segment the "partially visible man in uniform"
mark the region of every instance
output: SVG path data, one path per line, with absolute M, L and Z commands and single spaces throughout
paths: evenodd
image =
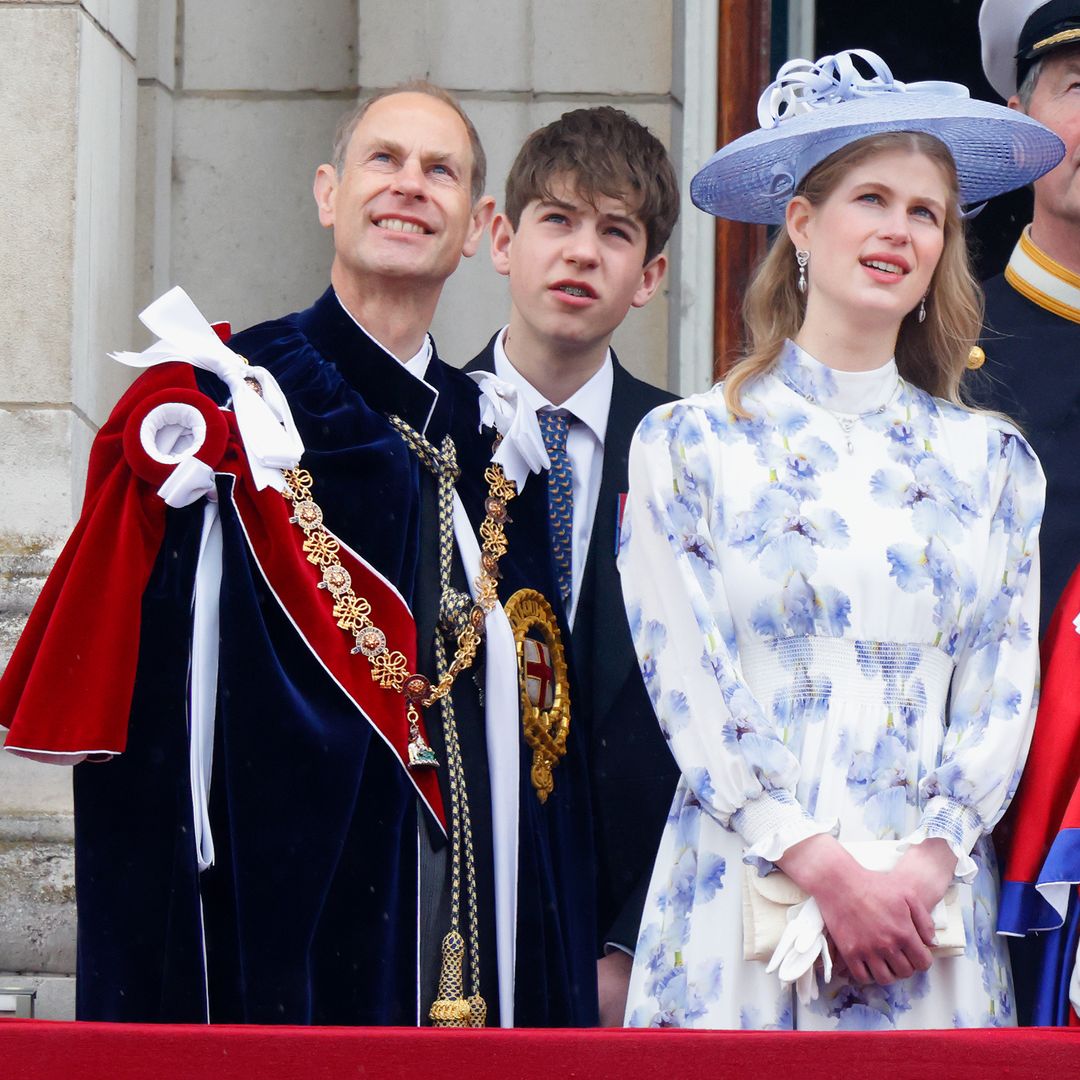
M 1080 469 L 1076 468 L 1080 439 L 1080 0 L 984 0 L 979 17 L 983 63 L 987 79 L 1008 104 L 1045 124 L 1064 140 L 1067 150 L 1061 164 L 1034 183 L 1034 216 L 1019 239 L 1004 273 L 985 283 L 986 309 L 984 333 L 980 343 L 986 354 L 985 368 L 969 378 L 969 388 L 979 403 L 1002 411 L 1018 421 L 1039 456 L 1047 477 L 1046 509 L 1040 539 L 1042 578 L 1041 624 L 1044 630 L 1066 583 L 1080 559 Z
M 516 887 L 517 866 L 563 865 L 568 859 L 526 790 L 531 753 L 521 744 L 514 640 L 503 616 L 502 654 L 496 650 L 496 582 L 554 595 L 544 532 L 522 545 L 505 508 L 513 497 L 503 472 L 489 467 L 494 431 L 480 435 L 480 394 L 473 380 L 439 360 L 427 330 L 446 279 L 478 246 L 493 207 L 484 192 L 484 155 L 475 129 L 452 96 L 425 82 L 378 94 L 347 116 L 313 190 L 321 223 L 335 234 L 330 286 L 312 307 L 235 335 L 225 352 L 196 311 L 179 332 L 207 361 L 174 344 L 142 359 L 192 358 L 192 363 L 155 366 L 125 395 L 94 446 L 84 514 L 0 686 L 0 723 L 11 728 L 7 749 L 54 761 L 110 758 L 75 768 L 79 1017 L 128 1021 L 479 1025 L 512 1020 L 516 924 L 520 1023 L 595 1023 L 595 972 L 572 984 L 561 935 L 574 917 L 592 926 L 591 888 L 579 895 L 580 917 L 557 895 Z M 557 770 L 558 805 L 586 839 L 589 805 L 569 799 L 579 767 L 570 751 Z M 266 469 L 255 442 L 279 443 L 293 425 L 303 445 L 300 460 Z M 78 605 L 108 595 L 108 615 Z M 168 296 L 151 309 L 180 311 Z M 107 672 L 109 698 L 96 691 Z

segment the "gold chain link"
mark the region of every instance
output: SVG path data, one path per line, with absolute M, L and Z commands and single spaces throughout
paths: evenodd
M 305 534 L 303 549 L 309 562 L 323 571 L 318 588 L 327 590 L 334 599 L 333 615 L 339 627 L 354 637 L 353 654 L 363 654 L 370 662 L 370 676 L 380 687 L 406 695 L 410 765 L 434 765 L 438 762 L 419 731 L 420 710 L 439 702 L 443 715 L 451 806 L 451 928 L 444 941 L 438 995 L 428 1015 L 435 1026 L 482 1027 L 486 1021 L 486 1004 L 480 993 L 479 923 L 474 850 L 466 780 L 450 690 L 457 676 L 473 664 L 481 642 L 486 616 L 498 602 L 497 583 L 499 561 L 509 548 L 505 534 L 508 504 L 518 492 L 499 465 L 492 462 L 485 471 L 488 493 L 481 527 L 481 571 L 475 582 L 476 598 L 457 633 L 454 659 L 449 663 L 442 631 L 436 631 L 435 651 L 438 680 L 433 686 L 423 674 L 409 673 L 406 655 L 390 648 L 384 631 L 371 618 L 371 603 L 354 591 L 350 574 L 339 561 L 340 542 L 324 527 L 322 510 L 312 498 L 313 476 L 304 468 L 283 470 L 287 485 L 283 493 L 294 509 L 289 523 L 297 524 Z M 450 581 L 453 552 L 453 492 L 458 473 L 454 444 L 448 435 L 439 450 L 397 416 L 389 420 L 410 448 L 438 479 L 440 583 L 444 597 L 452 592 Z M 460 933 L 462 862 L 465 874 L 469 966 L 473 993 L 465 999 L 463 969 L 465 945 Z

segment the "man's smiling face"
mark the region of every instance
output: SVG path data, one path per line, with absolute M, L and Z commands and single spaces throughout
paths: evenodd
M 366 278 L 399 278 L 440 285 L 455 270 L 461 257 L 474 254 L 484 226 L 474 215 L 470 187 L 473 163 L 469 135 L 461 119 L 450 106 L 427 94 L 403 91 L 374 102 L 357 125 L 350 140 L 340 176 L 324 165 L 315 184 L 321 224 L 334 227 L 335 268 L 361 289 Z

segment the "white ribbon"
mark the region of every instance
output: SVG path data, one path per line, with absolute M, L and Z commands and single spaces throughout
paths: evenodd
M 496 913 L 496 954 L 498 975 L 500 1026 L 513 1027 L 514 981 L 515 976 L 519 794 L 519 701 L 516 644 L 511 626 L 502 606 L 497 603 L 485 619 L 486 660 L 485 665 L 485 729 L 489 768 Z M 477 593 L 476 584 L 481 575 L 480 547 L 464 507 L 455 491 L 453 509 L 455 537 L 474 601 Z
M 220 586 L 222 574 L 222 541 L 214 469 L 194 456 L 205 438 L 205 421 L 197 409 L 185 403 L 168 402 L 148 412 L 139 430 L 143 451 L 156 461 L 177 462 L 157 494 L 169 505 L 179 509 L 206 497 L 193 593 L 189 715 L 189 768 L 195 849 L 200 873 L 213 864 L 215 855 L 209 812 L 209 799 L 216 718 L 216 696 L 218 667 Z
M 493 427 L 504 437 L 491 460 L 501 465 L 507 478 L 515 483 L 519 492 L 523 489 L 528 475 L 549 468 L 550 462 L 535 413 L 515 386 L 487 371 L 469 372 L 480 388 L 481 426 Z
M 222 571 L 222 535 L 217 503 L 215 497 L 205 503 L 193 603 L 193 627 L 191 665 L 189 763 L 192 797 L 195 847 L 199 871 L 204 871 L 214 863 L 215 853 L 210 821 L 209 802 L 216 720 L 216 694 L 218 675 L 220 628 L 219 614 Z
M 215 473 L 207 464 L 192 456 L 183 460 L 176 465 L 157 493 L 167 504 L 175 508 L 180 508 L 190 505 L 205 496 L 212 499 L 216 498 Z
M 228 386 L 245 450 L 257 488 L 261 490 L 269 485 L 281 491 L 285 484 L 280 470 L 296 467 L 303 452 L 303 445 L 295 426 L 288 403 L 272 375 L 265 368 L 250 366 L 223 343 L 183 289 L 178 285 L 150 304 L 140 315 L 140 319 L 160 340 L 140 353 L 120 352 L 110 354 L 112 358 L 128 366 L 145 369 L 169 361 L 183 361 L 215 374 Z M 258 384 L 261 394 L 254 389 L 248 379 Z
M 941 81 L 925 81 L 906 84 L 895 79 L 883 59 L 871 51 L 855 49 L 816 60 L 792 59 L 780 68 L 773 83 L 766 87 L 759 99 L 757 111 L 760 128 L 766 131 L 798 116 L 821 111 L 838 104 L 883 94 L 898 93 L 936 94 L 951 97 L 970 97 L 968 89 L 961 84 Z M 775 162 L 769 184 L 769 195 L 777 203 L 786 204 L 801 181 L 813 167 L 852 140 L 850 131 L 838 126 L 831 135 L 827 121 L 823 115 L 822 131 L 807 142 L 799 154 Z M 860 60 L 873 72 L 869 77 L 862 74 L 854 62 Z
M 883 93 L 927 93 L 955 97 L 970 97 L 968 89 L 961 84 L 941 81 L 926 81 L 906 84 L 895 79 L 885 61 L 870 50 L 854 49 L 821 58 L 815 62 L 805 59 L 791 59 L 780 68 L 774 81 L 762 93 L 757 106 L 758 121 L 761 128 L 770 130 L 791 117 L 840 103 Z M 872 75 L 864 76 L 855 64 L 856 57 L 870 68 Z

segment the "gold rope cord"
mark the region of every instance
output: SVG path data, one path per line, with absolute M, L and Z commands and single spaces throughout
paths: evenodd
M 475 862 L 468 794 L 452 697 L 447 693 L 441 699 L 451 804 L 451 927 L 442 944 L 442 963 L 437 994 L 428 1014 L 435 1027 L 485 1027 L 487 1006 L 480 992 L 480 952 Z M 391 417 L 391 423 L 438 481 L 440 605 L 440 626 L 434 642 L 439 685 L 456 674 L 455 667 L 467 652 L 469 664 L 475 656 L 483 620 L 477 627 L 471 613 L 465 614 L 469 600 L 452 588 L 454 484 L 459 474 L 453 441 L 446 435 L 439 450 L 398 417 Z M 473 609 L 487 613 L 497 601 L 496 570 L 506 546 L 503 526 L 507 520 L 504 504 L 516 494 L 516 487 L 506 480 L 499 465 L 490 465 L 485 474 L 489 487 L 485 519 L 481 527 L 482 551 L 482 574 L 477 583 L 479 598 Z M 466 999 L 463 970 L 466 946 L 461 934 L 461 883 L 463 862 L 466 894 L 467 948 L 472 994 Z M 458 647 L 454 663 L 448 663 L 444 634 L 456 634 Z

